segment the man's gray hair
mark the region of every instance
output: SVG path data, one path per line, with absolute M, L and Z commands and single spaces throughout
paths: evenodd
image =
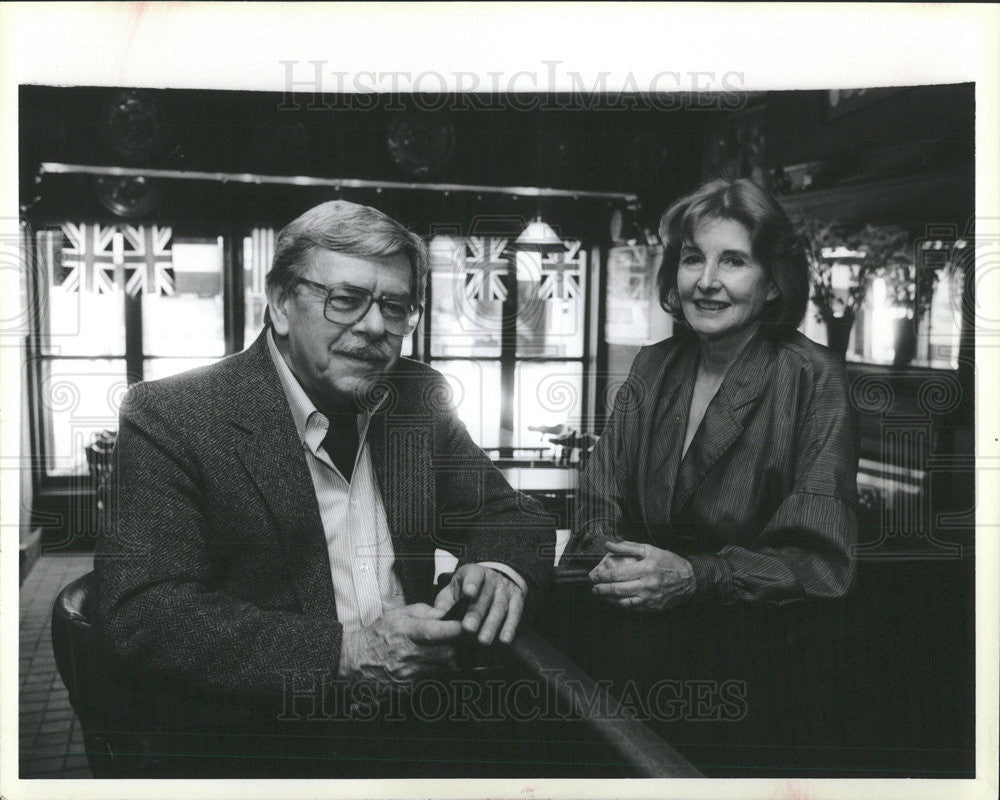
M 318 248 L 349 255 L 384 258 L 402 253 L 406 255 L 411 265 L 411 281 L 414 302 L 423 307 L 429 258 L 427 246 L 419 236 L 377 209 L 341 200 L 336 200 L 321 204 L 307 211 L 284 227 L 278 234 L 272 266 L 266 277 L 267 289 L 279 286 L 288 291 L 294 288 L 304 269 L 309 255 Z

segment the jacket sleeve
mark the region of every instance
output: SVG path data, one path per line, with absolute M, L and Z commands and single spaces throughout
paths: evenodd
M 853 584 L 856 567 L 854 553 L 857 536 L 857 453 L 843 365 L 817 363 L 806 399 L 798 409 L 795 477 L 790 491 L 750 547 L 727 545 L 714 554 L 688 556 L 695 573 L 698 596 L 723 602 L 752 601 L 806 596 L 832 599 L 845 595 Z
M 215 590 L 208 515 L 219 511 L 206 509 L 198 466 L 183 431 L 171 421 L 168 407 L 145 383 L 131 389 L 122 406 L 113 469 L 104 492 L 107 513 L 95 553 L 98 628 L 112 657 L 146 677 L 204 696 L 244 696 L 270 704 L 279 703 L 292 684 L 301 692 L 313 688 L 321 697 L 324 682 L 336 677 L 343 629 L 335 620 L 282 610 L 266 610 L 226 592 Z
M 638 409 L 647 399 L 648 388 L 642 378 L 645 354 L 641 353 L 635 360 L 628 376 L 616 395 L 612 411 L 604 431 L 594 448 L 580 477 L 576 496 L 577 508 L 572 535 L 561 560 L 560 565 L 588 568 L 595 566 L 606 553 L 603 543 L 607 540 L 642 539 L 642 533 L 626 530 L 630 517 L 627 513 L 626 501 L 631 459 L 635 457 L 634 448 L 627 447 Z
M 550 579 L 555 550 L 555 520 L 546 513 L 539 502 L 513 489 L 493 463 L 475 443 L 451 407 L 438 410 L 437 435 L 441 444 L 436 455 L 436 502 L 438 518 L 435 522 L 440 546 L 458 556 L 459 564 L 491 562 L 507 565 L 527 580 L 530 590 L 545 589 Z M 434 373 L 432 393 L 440 397 L 450 395 L 444 377 Z

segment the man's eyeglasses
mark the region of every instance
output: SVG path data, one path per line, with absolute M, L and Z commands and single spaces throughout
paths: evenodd
M 325 294 L 324 317 L 329 321 L 337 324 L 350 325 L 360 320 L 367 314 L 373 303 L 377 303 L 387 331 L 393 335 L 406 336 L 413 332 L 420 317 L 420 308 L 408 299 L 384 295 L 378 298 L 368 290 L 348 284 L 339 284 L 328 286 L 300 277 L 297 282 L 311 287 Z

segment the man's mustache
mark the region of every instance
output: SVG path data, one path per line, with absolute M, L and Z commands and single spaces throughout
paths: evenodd
M 392 356 L 391 352 L 375 347 L 365 347 L 367 348 L 339 349 L 333 351 L 337 354 L 360 359 L 378 361 L 388 361 Z

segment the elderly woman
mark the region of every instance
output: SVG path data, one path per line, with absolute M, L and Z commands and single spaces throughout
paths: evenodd
M 809 283 L 806 256 L 785 212 L 764 190 L 748 180 L 713 181 L 669 207 L 659 229 L 666 250 L 657 280 L 661 303 L 677 319 L 680 329 L 672 338 L 641 349 L 617 398 L 608 425 L 581 477 L 578 521 L 563 563 L 597 564 L 590 573 L 593 592 L 614 606 L 653 613 L 697 599 L 723 604 L 803 597 L 835 598 L 847 593 L 856 572 L 851 550 L 856 538 L 856 453 L 843 363 L 833 353 L 796 332 L 806 310 Z

